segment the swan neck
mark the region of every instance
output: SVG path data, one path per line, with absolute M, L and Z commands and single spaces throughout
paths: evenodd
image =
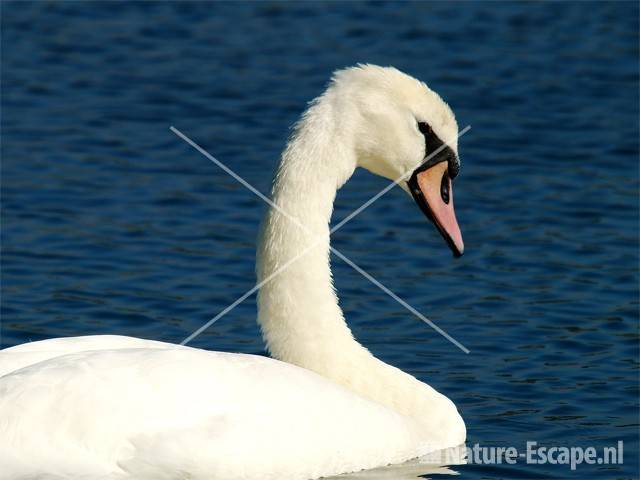
M 426 424 L 437 405 L 442 403 L 442 396 L 410 375 L 377 359 L 355 340 L 344 318 L 333 283 L 330 265 L 329 223 L 337 190 L 353 173 L 355 165 L 345 128 L 339 128 L 339 119 L 332 119 L 330 111 L 321 111 L 321 102 L 307 111 L 284 152 L 274 180 L 272 198 L 276 206 L 269 209 L 262 224 L 257 256 L 257 274 L 260 287 L 258 298 L 258 320 L 269 351 L 274 358 L 306 368 L 348 388 L 358 394 Z
M 354 349 L 357 345 L 344 319 L 333 285 L 330 264 L 329 228 L 336 192 L 352 174 L 355 168 L 355 160 L 347 148 L 346 131 L 338 129 L 330 106 L 322 103 L 313 106 L 305 114 L 283 154 L 273 183 L 272 198 L 277 207 L 270 207 L 263 222 L 258 248 L 257 268 L 258 282 L 262 284 L 258 297 L 258 318 L 268 350 L 275 358 L 315 370 L 341 348 Z

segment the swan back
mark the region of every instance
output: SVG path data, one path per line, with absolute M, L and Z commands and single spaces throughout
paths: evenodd
M 214 352 L 123 337 L 81 337 L 79 344 L 91 345 L 92 350 L 58 355 L 0 377 L 0 410 L 3 420 L 0 448 L 1 478 L 16 478 L 38 466 L 42 475 L 54 473 L 71 478 L 176 478 L 177 472 L 189 472 L 191 479 L 305 479 L 399 462 L 438 448 L 403 416 L 383 406 L 367 400 L 320 376 L 299 367 L 260 356 Z M 26 350 L 52 351 L 61 346 L 58 341 L 32 343 Z M 1 363 L 16 353 L 25 353 L 18 348 L 0 353 Z

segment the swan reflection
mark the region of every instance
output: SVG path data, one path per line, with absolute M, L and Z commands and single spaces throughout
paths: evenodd
M 328 480 L 345 480 L 349 479 L 368 480 L 423 480 L 432 474 L 445 475 L 459 475 L 459 472 L 452 468 L 453 466 L 466 464 L 466 445 L 459 445 L 461 446 L 436 451 L 401 464 L 391 465 L 373 469 L 330 477 Z

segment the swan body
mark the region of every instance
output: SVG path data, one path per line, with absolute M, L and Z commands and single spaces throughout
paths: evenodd
M 400 184 L 419 201 L 421 190 L 434 221 L 456 253 L 462 253 L 462 244 L 450 219 L 452 200 L 435 206 L 429 181 L 436 174 L 439 189 L 445 188 L 457 161 L 457 125 L 449 107 L 422 83 L 392 68 L 361 66 L 337 72 L 327 91 L 313 102 L 300 121 L 282 157 L 271 194 L 277 208 L 271 208 L 263 222 L 258 250 L 257 278 L 264 282 L 258 297 L 258 319 L 272 358 L 208 351 L 156 341 L 117 336 L 96 336 L 53 339 L 16 346 L 0 352 L 0 478 L 210 479 L 239 480 L 267 479 L 304 480 L 392 464 L 465 442 L 466 428 L 453 402 L 418 379 L 379 360 L 355 340 L 344 319 L 331 278 L 329 259 L 329 224 L 336 192 L 358 165 L 394 180 L 400 175 L 413 172 L 417 181 Z M 440 140 L 449 143 L 447 154 L 424 174 L 425 138 L 428 152 L 430 141 Z M 423 135 L 417 125 L 429 123 L 429 137 Z
M 40 362 L 15 370 L 1 378 L 2 437 L 0 441 L 0 477 L 14 478 L 50 475 L 63 478 L 165 478 L 262 479 L 310 478 L 402 461 L 429 450 L 429 445 L 420 443 L 420 431 L 402 415 L 357 395 L 315 373 L 287 363 L 261 356 L 215 352 L 112 335 L 41 341 L 5 351 L 4 356 L 16 353 L 42 355 Z

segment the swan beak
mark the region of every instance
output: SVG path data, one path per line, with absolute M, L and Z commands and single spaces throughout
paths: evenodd
M 454 257 L 460 257 L 464 251 L 464 245 L 461 233 L 455 214 L 452 184 L 448 169 L 448 164 L 445 160 L 426 168 L 420 167 L 414 172 L 408 183 L 412 195 L 423 212 L 434 224 L 452 250 Z

